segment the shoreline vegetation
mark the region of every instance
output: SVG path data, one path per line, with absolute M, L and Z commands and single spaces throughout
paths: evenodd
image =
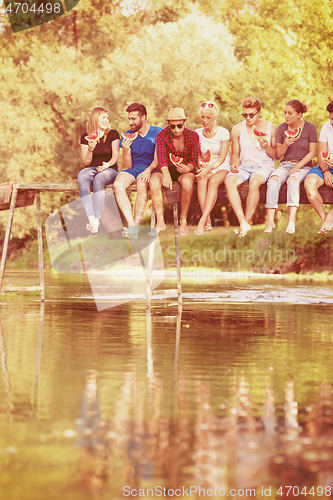
M 194 234 L 195 226 L 189 226 L 189 235 L 180 238 L 180 254 L 182 270 L 186 275 L 201 270 L 207 270 L 212 276 L 224 273 L 233 273 L 236 277 L 243 274 L 260 275 L 272 275 L 317 276 L 322 275 L 324 279 L 333 279 L 333 232 L 319 236 L 316 232 L 319 227 L 319 219 L 309 216 L 309 207 L 301 207 L 299 211 L 296 234 L 288 235 L 285 231 L 287 220 L 286 213 L 280 212 L 280 218 L 275 229 L 269 235 L 263 232 L 265 224 L 253 225 L 251 231 L 243 238 L 238 238 L 234 233 L 235 227 L 214 227 L 212 231 L 200 236 Z M 22 239 L 14 238 L 10 241 L 7 263 L 7 269 L 33 269 L 38 267 L 37 237 L 35 235 L 29 238 Z M 174 233 L 172 224 L 168 224 L 166 231 L 159 233 L 159 239 L 163 254 L 165 271 L 174 271 L 176 267 Z M 46 242 L 44 238 L 44 265 L 45 269 L 52 268 Z

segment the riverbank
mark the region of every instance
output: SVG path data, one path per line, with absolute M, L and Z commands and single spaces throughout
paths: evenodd
M 190 226 L 188 236 L 180 238 L 180 255 L 183 272 L 192 272 L 204 269 L 214 274 L 227 273 L 244 274 L 283 274 L 290 273 L 308 275 L 321 273 L 328 278 L 333 272 L 333 233 L 321 236 L 317 235 L 318 225 L 306 216 L 305 212 L 300 210 L 296 233 L 291 236 L 285 232 L 286 221 L 282 218 L 275 229 L 270 234 L 264 233 L 264 225 L 255 225 L 244 238 L 238 238 L 234 233 L 234 227 L 217 227 L 201 236 L 194 235 L 195 226 Z M 38 260 L 37 241 L 31 239 L 25 241 L 15 240 L 11 241 L 7 267 L 11 269 L 32 269 L 38 267 Z M 158 235 L 163 253 L 165 269 L 172 271 L 175 267 L 175 247 L 173 225 L 168 225 L 166 230 Z M 44 241 L 44 260 L 45 268 L 51 267 L 46 241 Z

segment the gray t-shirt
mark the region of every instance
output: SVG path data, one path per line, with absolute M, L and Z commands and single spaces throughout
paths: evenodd
M 309 143 L 317 143 L 317 131 L 315 125 L 306 121 L 305 121 L 300 137 L 291 145 L 288 148 L 284 156 L 280 161 L 296 160 L 301 161 L 309 152 Z M 288 125 L 284 122 L 278 126 L 277 133 L 277 143 L 284 144 L 286 137 L 285 132 L 289 129 Z M 312 162 L 313 161 L 309 161 L 305 166 L 313 167 Z

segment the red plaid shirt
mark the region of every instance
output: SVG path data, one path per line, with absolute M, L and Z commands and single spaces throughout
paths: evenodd
M 165 166 L 176 168 L 171 161 L 169 155 L 171 153 L 184 159 L 183 161 L 184 165 L 191 164 L 197 169 L 200 150 L 199 135 L 194 131 L 184 127 L 184 152 L 180 153 L 177 151 L 173 143 L 173 135 L 169 125 L 157 134 L 156 145 L 156 150 L 158 162 L 158 170 Z

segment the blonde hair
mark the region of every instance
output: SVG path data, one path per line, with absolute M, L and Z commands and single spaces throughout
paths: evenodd
M 248 97 L 243 101 L 242 106 L 244 108 L 256 108 L 258 112 L 261 110 L 261 104 L 260 100 L 254 97 Z
M 89 135 L 98 133 L 98 119 L 100 115 L 106 113 L 109 115 L 109 111 L 106 109 L 102 107 L 96 107 L 91 111 L 87 124 L 87 134 Z M 108 128 L 104 131 L 103 142 L 105 142 L 110 129 Z
M 211 101 L 206 101 L 202 103 L 199 109 L 199 113 L 201 117 L 201 111 L 206 108 L 209 109 L 214 109 L 216 113 L 216 117 L 219 113 L 219 111 L 218 107 L 215 102 Z M 210 104 L 212 106 L 207 106 Z

